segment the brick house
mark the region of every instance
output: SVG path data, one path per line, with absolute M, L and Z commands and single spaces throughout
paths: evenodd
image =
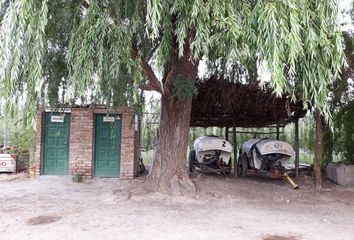
M 102 106 L 82 106 L 70 108 L 62 109 L 60 111 L 44 110 L 38 111 L 36 127 L 37 132 L 35 166 L 36 164 L 36 175 L 73 175 L 77 173 L 86 178 L 99 177 L 118 177 L 122 179 L 132 179 L 136 174 L 138 169 L 140 153 L 140 131 L 139 120 L 133 108 L 129 107 L 108 109 Z

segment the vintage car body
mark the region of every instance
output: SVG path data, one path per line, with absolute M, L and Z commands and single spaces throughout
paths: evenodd
M 193 149 L 190 151 L 189 158 L 189 169 L 193 172 L 197 167 L 201 170 L 210 170 L 214 169 L 223 173 L 226 174 L 231 172 L 231 153 L 233 148 L 231 144 L 223 138 L 216 136 L 203 136 L 196 139 L 193 145 Z

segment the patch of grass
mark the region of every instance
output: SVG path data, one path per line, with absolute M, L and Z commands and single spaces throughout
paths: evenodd
M 72 179 L 74 183 L 75 182 L 78 183 L 82 181 L 82 177 L 81 174 L 77 173 L 75 174 L 74 175 Z

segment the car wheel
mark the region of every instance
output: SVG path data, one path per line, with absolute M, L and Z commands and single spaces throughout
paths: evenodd
M 239 156 L 237 166 L 237 175 L 242 178 L 245 178 L 247 176 L 248 166 L 247 157 L 243 154 Z
M 188 158 L 189 162 L 188 160 L 189 164 L 189 170 L 190 172 L 194 172 L 195 170 L 195 165 L 196 159 L 195 157 L 196 153 L 195 155 L 195 150 L 191 150 L 189 153 L 189 160 Z

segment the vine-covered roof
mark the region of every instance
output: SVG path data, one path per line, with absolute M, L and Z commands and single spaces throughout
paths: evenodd
M 265 127 L 275 125 L 283 126 L 289 123 L 293 122 L 297 119 L 304 117 L 306 111 L 301 100 L 294 102 L 291 101 L 291 96 L 287 94 L 278 97 L 273 93 L 273 89 L 267 86 L 261 87 L 258 82 L 253 82 L 248 84 L 236 83 L 212 77 L 206 81 L 198 80 L 196 84 L 199 92 L 194 96 L 192 104 L 192 109 L 190 127 L 229 127 L 233 126 L 240 127 Z

